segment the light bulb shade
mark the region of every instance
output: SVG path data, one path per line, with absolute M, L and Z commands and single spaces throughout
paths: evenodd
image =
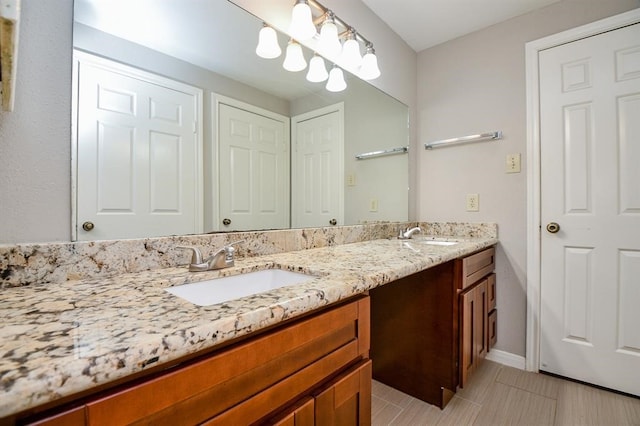
M 327 80 L 328 74 L 325 65 L 324 59 L 320 56 L 314 54 L 314 57 L 310 60 L 308 74 L 307 72 L 306 78 L 308 81 L 316 83 L 317 82 L 321 82 Z
M 282 51 L 279 45 L 276 32 L 272 27 L 264 26 L 259 33 L 259 39 L 258 44 L 256 48 L 256 54 L 262 58 L 271 59 L 279 57 L 281 55 Z
M 289 71 L 294 72 L 302 71 L 306 68 L 307 64 L 303 54 L 301 45 L 294 41 L 290 41 L 287 47 L 286 52 L 285 58 L 283 64 L 283 68 Z
M 314 24 L 311 10 L 306 0 L 300 1 L 293 7 L 291 21 L 289 29 L 289 33 L 294 39 L 302 41 L 308 40 L 314 37 L 316 33 L 316 28 Z
M 366 80 L 372 80 L 380 76 L 381 74 L 379 67 L 378 68 L 377 58 L 374 52 L 368 49 L 366 54 L 364 55 L 359 73 L 360 77 Z
M 352 71 L 357 71 L 362 63 L 362 57 L 360 53 L 360 47 L 358 41 L 354 39 L 347 39 L 344 43 L 342 50 L 341 61 L 341 65 Z
M 336 60 L 340 55 L 342 47 L 339 39 L 338 28 L 332 20 L 327 20 L 322 26 L 320 32 L 320 36 L 318 41 L 317 50 L 329 59 Z
M 331 92 L 338 92 L 342 91 L 346 89 L 347 85 L 344 79 L 344 75 L 342 69 L 334 65 L 329 74 L 329 77 L 326 85 L 326 89 Z

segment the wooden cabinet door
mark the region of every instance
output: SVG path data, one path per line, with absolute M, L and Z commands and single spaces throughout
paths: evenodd
M 474 338 L 474 327 L 475 293 L 474 288 L 460 295 L 460 309 L 461 315 L 460 338 L 461 342 L 460 347 L 461 354 L 460 359 L 460 386 L 463 388 L 475 365 Z
M 496 308 L 497 304 L 497 299 L 496 292 L 497 294 L 496 279 L 496 274 L 492 272 L 487 278 L 488 305 L 487 309 L 489 313 Z
M 487 309 L 488 305 L 487 296 L 487 280 L 484 279 L 460 296 L 461 328 L 461 350 L 460 363 L 461 367 L 460 382 L 460 386 L 463 387 L 467 381 L 470 374 L 478 365 L 481 360 L 486 356 L 487 350 Z
M 315 402 L 313 398 L 307 397 L 290 409 L 279 415 L 268 422 L 274 426 L 313 426 L 315 423 L 314 412 Z
M 487 345 L 488 345 L 487 349 L 489 350 L 496 344 L 497 340 L 497 310 L 492 310 L 488 317 L 488 326 Z
M 372 363 L 370 359 L 362 362 L 348 372 L 344 374 L 317 395 L 315 405 L 315 417 L 316 425 L 342 425 L 346 426 L 357 425 L 371 425 L 371 397 Z
M 474 339 L 476 359 L 479 362 L 486 357 L 487 351 L 487 337 L 488 307 L 488 297 L 487 284 L 488 280 L 484 279 L 475 287 L 475 301 L 476 309 L 474 313 Z

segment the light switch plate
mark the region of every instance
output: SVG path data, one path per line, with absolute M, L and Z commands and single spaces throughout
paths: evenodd
M 508 154 L 506 158 L 505 171 L 507 173 L 520 173 L 521 171 L 521 156 L 518 152 L 517 154 Z
M 479 211 L 479 194 L 467 194 L 466 199 L 466 211 L 471 212 L 475 212 Z
M 346 178 L 346 182 L 347 186 L 356 186 L 356 178 L 355 174 L 348 174 Z
M 376 198 L 370 200 L 370 204 L 369 209 L 370 212 L 377 212 L 378 210 L 378 199 L 374 199 Z

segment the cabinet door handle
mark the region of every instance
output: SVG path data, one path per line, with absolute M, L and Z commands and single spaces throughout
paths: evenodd
M 335 225 L 337 224 L 337 220 L 336 219 L 332 219 L 329 221 L 330 225 Z
M 93 230 L 95 226 L 93 222 L 87 221 L 82 224 L 82 226 L 83 230 L 88 231 L 86 232 Z
M 223 225 L 227 226 L 231 224 L 231 220 L 227 218 L 225 218 L 225 220 L 224 218 L 222 222 L 223 224 Z

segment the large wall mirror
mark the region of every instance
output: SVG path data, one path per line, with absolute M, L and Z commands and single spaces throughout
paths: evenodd
M 356 155 L 402 148 L 409 145 L 408 107 L 369 84 L 347 73 L 347 90 L 335 93 L 325 90 L 325 83 L 309 83 L 305 71 L 293 73 L 282 69 L 283 56 L 266 60 L 255 55 L 258 34 L 264 22 L 229 1 L 193 0 L 75 0 L 74 9 L 74 205 L 74 240 L 133 238 L 211 232 L 361 224 L 382 221 L 406 221 L 408 217 L 408 154 L 402 153 L 357 160 Z M 278 35 L 283 52 L 289 39 L 283 34 Z M 308 50 L 303 53 L 308 62 L 314 54 Z M 322 145 L 326 140 L 334 141 L 329 149 Z

